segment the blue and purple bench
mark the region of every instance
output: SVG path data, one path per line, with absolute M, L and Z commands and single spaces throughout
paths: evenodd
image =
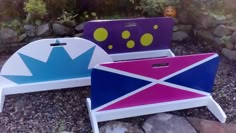
M 94 21 L 88 22 L 85 26 L 84 37 L 102 47 L 112 58 L 116 62 L 99 64 L 92 70 L 91 81 L 91 96 L 87 100 L 87 105 L 93 130 L 93 132 L 98 133 L 99 129 L 97 123 L 100 122 L 119 119 L 144 115 L 162 112 L 205 106 L 215 115 L 217 119 L 223 123 L 226 121 L 226 115 L 219 105 L 214 100 L 211 95 L 214 81 L 219 61 L 218 55 L 213 53 L 175 57 L 169 48 L 171 42 L 172 34 L 173 22 L 171 18 L 158 18 L 142 19 L 135 19 L 103 21 Z

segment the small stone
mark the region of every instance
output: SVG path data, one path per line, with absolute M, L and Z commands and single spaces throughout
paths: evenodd
M 54 34 L 61 36 L 69 35 L 73 34 L 72 30 L 70 28 L 60 24 L 55 23 L 52 25 Z
M 161 113 L 154 116 L 153 116 L 146 120 L 143 126 L 145 133 L 197 133 L 193 127 L 189 124 L 187 120 L 183 117 L 178 116 L 170 114 L 162 113 Z
M 81 37 L 85 34 L 81 33 L 77 33 L 79 34 L 75 34 L 74 37 Z
M 27 34 L 25 33 L 23 33 L 23 34 L 19 36 L 18 41 L 18 42 L 22 42 L 23 41 L 27 38 Z
M 178 32 L 174 32 L 173 35 L 172 40 L 175 41 L 183 41 L 189 39 L 189 36 L 186 32 L 182 31 L 176 31 Z
M 75 30 L 79 32 L 83 31 L 85 23 L 86 22 L 82 23 L 76 26 L 75 29 Z
M 41 25 L 37 27 L 37 36 L 48 36 L 50 32 L 50 28 L 48 23 Z
M 27 36 L 32 37 L 34 37 L 36 33 L 36 27 L 32 25 L 24 25 L 24 30 Z
M 173 28 L 173 32 L 179 31 L 179 28 L 176 24 Z
M 100 133 L 143 133 L 143 131 L 137 126 L 133 125 L 129 123 L 119 122 L 110 122 L 100 128 Z
M 234 45 L 230 42 L 225 45 L 226 47 L 227 48 L 232 50 L 234 47 Z
M 227 36 L 233 33 L 232 32 L 232 31 L 225 26 L 224 25 L 220 25 L 216 27 L 213 33 L 215 35 L 219 37 Z
M 203 15 L 199 17 L 199 22 L 201 26 L 207 29 L 207 28 L 214 27 L 216 25 L 215 22 L 216 19 L 212 16 L 208 14 L 206 15 L 207 14 L 203 14 Z
M 190 33 L 192 30 L 192 25 L 178 25 L 179 30 L 186 31 L 184 32 Z
M 0 30 L 0 39 L 2 43 L 13 43 L 18 41 L 17 32 L 11 29 L 7 28 L 4 28 Z
M 232 60 L 236 60 L 236 50 L 231 50 L 227 48 L 223 48 L 222 51 L 223 55 L 227 57 L 228 59 Z
M 182 11 L 178 13 L 178 17 L 179 23 L 186 24 L 187 24 L 191 23 L 188 12 L 186 11 Z
M 236 129 L 236 125 L 234 124 L 223 124 L 219 122 L 207 120 L 201 119 L 191 117 L 187 117 L 188 121 L 192 124 L 199 133 L 235 133 Z
M 209 41 L 213 41 L 214 40 L 214 36 L 211 34 L 212 33 L 206 30 L 198 30 L 200 31 L 196 31 L 197 36 L 198 36 L 203 39 L 205 39 Z
M 234 45 L 236 42 L 236 31 L 234 32 L 233 33 L 231 36 L 230 40 Z

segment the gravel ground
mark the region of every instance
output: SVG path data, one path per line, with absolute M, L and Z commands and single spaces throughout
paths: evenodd
M 91 133 L 91 128 L 90 123 L 86 107 L 85 100 L 89 95 L 89 87 L 85 87 L 81 88 L 77 88 L 65 89 L 53 91 L 48 91 L 15 95 L 11 95 L 7 96 L 5 102 L 4 109 L 2 113 L 0 113 L 0 133 L 56 133 L 64 131 L 69 131 L 77 133 Z M 214 87 L 213 97 L 222 107 L 226 113 L 228 117 L 227 123 L 236 123 L 236 62 L 230 61 L 224 57 L 220 55 L 220 63 L 215 82 Z M 189 42 L 191 43 L 179 44 L 173 44 L 172 48 L 173 52 L 177 55 L 185 55 L 198 53 L 213 52 L 218 51 L 215 49 L 210 47 L 206 48 L 207 45 L 202 45 L 196 44 Z M 182 116 L 189 116 L 207 119 L 211 120 L 215 120 L 214 116 L 204 107 L 202 108 L 190 109 L 186 110 L 171 112 Z M 123 121 L 127 121 L 141 126 L 145 120 L 145 119 L 151 115 L 139 117 L 120 120 Z M 10 54 L 0 54 L 0 68 Z M 100 123 L 100 126 L 106 124 L 104 123 Z

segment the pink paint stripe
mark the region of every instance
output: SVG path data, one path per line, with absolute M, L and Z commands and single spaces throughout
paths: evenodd
M 202 54 L 185 56 L 174 57 L 160 58 L 156 58 L 140 60 L 130 61 L 126 61 L 114 63 L 106 64 L 102 64 L 102 66 L 110 67 L 111 68 L 120 70 L 136 74 L 140 75 L 157 79 L 160 79 L 169 75 L 173 73 L 191 65 L 202 60 L 214 55 L 214 53 L 210 53 L 206 54 Z M 152 67 L 154 66 L 158 66 L 160 65 L 164 65 L 165 66 L 156 67 Z
M 166 102 L 181 100 L 195 98 L 199 97 L 203 97 L 204 95 L 192 92 L 179 89 L 163 85 L 159 84 L 157 84 L 140 92 L 122 100 L 104 108 L 98 111 L 102 111 L 116 109 L 130 107 L 143 105 L 159 103 Z

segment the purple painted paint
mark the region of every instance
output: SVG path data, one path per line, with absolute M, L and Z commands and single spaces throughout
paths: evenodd
M 87 22 L 84 28 L 84 38 L 89 40 L 97 44 L 105 50 L 109 54 L 122 53 L 133 52 L 146 51 L 153 50 L 168 49 L 171 42 L 172 34 L 173 22 L 172 18 L 167 18 L 161 17 L 159 18 L 145 18 L 129 19 L 111 20 L 97 21 L 93 21 Z
M 204 95 L 188 91 L 182 90 L 177 88 L 173 88 L 169 86 L 166 86 L 161 84 L 157 84 L 155 85 L 150 87 L 140 92 L 129 97 L 123 99 L 115 103 L 100 110 L 98 111 L 102 111 L 116 109 L 128 107 L 138 106 L 145 105 L 161 103 L 187 99 L 201 97 L 205 96 Z
M 207 53 L 209 54 L 204 54 L 196 56 L 195 55 L 181 56 L 173 58 L 173 57 L 160 58 L 156 58 L 141 60 L 129 61 L 110 63 L 106 64 L 102 64 L 102 66 L 104 66 L 120 70 L 132 73 L 137 74 L 144 76 L 149 77 L 156 79 L 160 79 L 167 76 L 184 68 L 214 55 L 214 53 Z M 144 71 L 139 71 L 142 70 Z

